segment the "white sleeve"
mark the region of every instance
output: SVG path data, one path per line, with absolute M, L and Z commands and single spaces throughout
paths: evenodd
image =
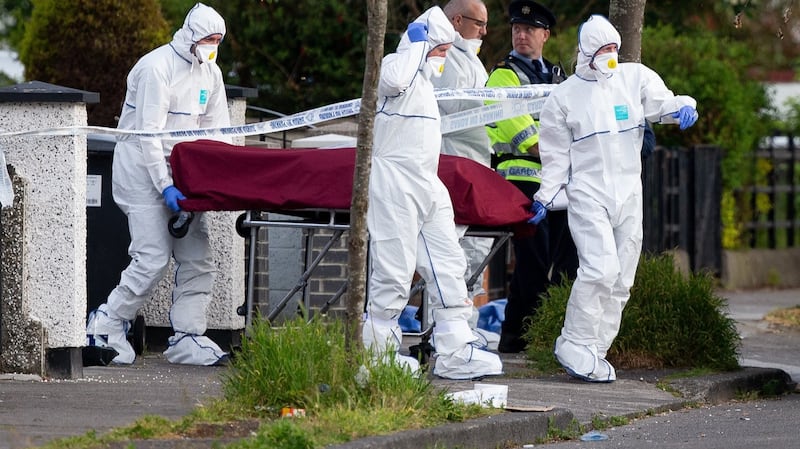
M 552 92 L 543 106 L 540 116 L 539 143 L 539 152 L 542 165 L 541 184 L 533 199 L 540 202 L 549 208 L 553 207 L 551 203 L 564 185 L 568 182 L 571 165 L 570 158 L 570 151 L 572 140 L 572 134 L 566 123 L 566 115 L 556 97 Z
M 401 53 L 393 53 L 386 56 L 382 61 L 380 78 L 378 88 L 378 97 L 394 96 L 403 93 L 412 83 L 417 74 L 428 44 L 424 41 L 412 43 L 408 46 L 407 50 Z
M 645 116 L 651 123 L 674 124 L 680 123 L 678 119 L 672 117 L 672 114 L 678 111 L 682 107 L 687 105 L 696 109 L 696 100 L 690 96 L 680 95 L 676 96 L 665 84 L 660 76 L 655 72 L 644 65 L 640 65 L 641 74 L 640 94 Z
M 168 82 L 160 77 L 157 72 L 151 70 L 141 74 L 137 81 L 136 94 L 136 128 L 145 131 L 162 131 L 166 125 L 169 106 L 169 95 Z M 161 138 L 140 136 L 139 141 L 145 166 L 153 183 L 160 192 L 173 183 L 167 167 L 164 149 Z

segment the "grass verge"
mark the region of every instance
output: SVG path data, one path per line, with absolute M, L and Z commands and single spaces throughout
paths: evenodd
M 90 432 L 82 436 L 56 440 L 42 447 L 50 449 L 87 449 L 105 447 L 112 443 L 154 439 L 193 438 L 231 439 L 224 447 L 235 448 L 312 449 L 345 442 L 362 437 L 435 426 L 499 413 L 503 410 L 452 402 L 442 389 L 434 387 L 428 379 L 415 376 L 394 363 L 377 363 L 364 351 L 353 354 L 346 351 L 344 325 L 339 321 L 304 320 L 300 318 L 273 328 L 265 321 L 255 319 L 248 335 L 223 378 L 223 398 L 209 402 L 181 420 L 173 421 L 153 416 L 142 418 L 133 425 L 102 435 Z M 303 409 L 305 417 L 280 417 L 284 408 Z

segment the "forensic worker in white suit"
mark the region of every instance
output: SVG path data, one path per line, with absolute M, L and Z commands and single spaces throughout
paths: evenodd
M 168 233 L 168 221 L 180 208 L 178 201 L 186 198 L 174 185 L 167 161 L 172 148 L 179 141 L 157 137 L 131 137 L 116 143 L 112 168 L 112 189 L 114 200 L 127 217 L 131 241 L 129 251 L 132 261 L 122 273 L 118 286 L 108 295 L 107 302 L 91 313 L 87 327 L 87 346 L 111 347 L 118 353 L 112 363 L 129 364 L 134 362 L 135 354 L 126 336 L 129 325 L 165 274 L 171 258 L 176 260 L 170 320 L 174 333 L 169 339 L 165 355 L 172 364 L 213 365 L 225 361 L 228 354 L 204 334 L 207 330 L 206 313 L 216 268 L 211 256 L 207 224 L 203 214 L 196 214 L 184 238 L 175 238 Z M 226 32 L 224 19 L 211 7 L 198 3 L 188 12 L 183 25 L 175 34 L 171 42 L 155 49 L 141 58 L 128 74 L 126 95 L 118 126 L 125 130 L 174 130 L 230 126 L 225 87 L 220 69 L 215 62 L 219 45 Z
M 384 57 L 379 81 L 367 218 L 372 266 L 369 282 L 367 313 L 363 327 L 363 343 L 377 356 L 406 366 L 416 373 L 420 367 L 415 359 L 398 354 L 403 337 L 398 320 L 409 299 L 411 284 L 415 270 L 424 278 L 430 295 L 435 323 L 433 338 L 435 350 L 434 374 L 444 378 L 465 379 L 503 373 L 498 355 L 473 346 L 475 339 L 468 322 L 473 310 L 464 279 L 466 265 L 455 228 L 453 207 L 448 191 L 437 175 L 441 140 L 440 117 L 431 79 L 441 74 L 447 52 L 455 38 L 455 31 L 440 7 L 432 7 L 410 24 L 395 52 Z
M 541 188 L 534 196 L 532 223 L 543 218 L 559 190 L 565 188 L 568 204 L 569 227 L 579 255 L 579 268 L 569 299 L 562 331 L 555 344 L 555 356 L 570 375 L 590 382 L 610 382 L 616 379 L 615 369 L 606 359 L 606 355 L 619 330 L 623 311 L 630 294 L 641 252 L 643 212 L 640 154 L 646 121 L 653 123 L 678 124 L 682 130 L 692 126 L 698 118 L 695 100 L 688 96 L 674 95 L 655 72 L 640 63 L 618 63 L 618 50 L 621 44 L 620 34 L 604 16 L 592 15 L 579 29 L 576 73 L 552 91 L 542 109 L 540 127 L 540 151 L 543 168 Z
M 468 89 L 485 87 L 488 75 L 482 61 L 478 57 L 483 37 L 487 34 L 488 14 L 484 0 L 450 0 L 442 9 L 456 31 L 455 39 L 447 55 L 442 76 L 431 79 L 435 88 L 446 89 Z M 492 150 L 488 136 L 483 125 L 448 133 L 442 136 L 441 153 L 468 158 L 490 168 Z M 483 287 L 484 274 L 483 270 L 475 275 L 491 251 L 494 239 L 484 237 L 464 236 L 469 226 L 457 224 L 457 228 L 467 264 L 465 279 L 475 276 L 475 283 L 467 289 L 471 299 L 486 293 Z M 483 100 L 466 99 L 454 100 L 444 99 L 438 101 L 439 111 L 442 117 L 452 114 L 484 106 Z M 478 313 L 476 309 L 470 322 L 471 326 L 490 349 L 496 349 L 499 336 L 477 328 Z

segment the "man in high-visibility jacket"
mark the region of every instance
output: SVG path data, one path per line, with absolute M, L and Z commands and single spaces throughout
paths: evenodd
M 539 224 L 533 236 L 515 238 L 513 242 L 515 261 L 498 351 L 508 353 L 521 352 L 525 349 L 524 330 L 525 318 L 533 315 L 541 301 L 540 297 L 551 283 L 560 283 L 564 277 L 574 279 L 578 265 L 576 249 L 568 230 L 566 211 L 549 211 L 546 219 Z M 509 7 L 513 49 L 508 56 L 494 67 L 487 81 L 487 87 L 507 87 L 531 84 L 548 84 L 561 82 L 564 78 L 563 70 L 543 57 L 543 47 L 556 23 L 554 14 L 542 5 L 529 0 L 514 0 Z M 539 187 L 541 167 L 538 149 L 538 126 L 533 115 L 524 115 L 488 124 L 486 128 L 494 151 L 493 167 L 531 199 Z

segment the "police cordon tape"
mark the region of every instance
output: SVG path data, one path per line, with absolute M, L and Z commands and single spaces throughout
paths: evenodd
M 156 138 L 178 139 L 229 136 L 243 136 L 267 134 L 284 131 L 359 114 L 361 99 L 354 99 L 301 112 L 273 120 L 237 126 L 180 130 L 165 130 L 156 132 L 144 130 L 126 130 L 96 126 L 75 126 L 16 131 L 0 132 L 0 138 L 8 138 L 28 136 L 54 136 L 100 134 L 115 135 L 122 141 L 132 136 Z M 474 100 L 497 101 L 497 103 L 478 107 L 442 117 L 441 125 L 442 133 L 446 134 L 526 114 L 538 114 L 554 85 L 540 84 L 516 87 L 460 89 L 436 89 L 435 93 L 437 100 L 441 101 L 470 99 Z

